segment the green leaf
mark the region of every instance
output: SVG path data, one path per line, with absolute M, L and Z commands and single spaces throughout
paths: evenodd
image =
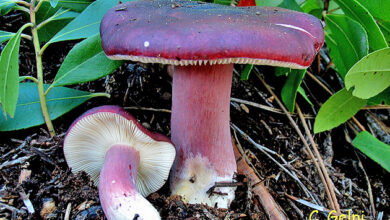
M 283 102 L 290 112 L 294 112 L 296 96 L 298 88 L 299 88 L 302 81 L 305 75 L 306 71 L 306 69 L 302 70 L 294 69 L 292 69 L 288 75 L 287 78 L 286 82 L 282 89 L 281 93 L 281 97 Z
M 47 19 L 56 13 L 61 7 L 51 7 L 50 2 L 46 1 L 44 1 L 41 5 L 39 9 L 36 13 L 36 23 L 38 24 Z
M 241 74 L 241 80 L 248 80 L 250 74 L 253 67 L 253 65 L 251 64 L 246 64 Z
M 89 4 L 94 0 L 59 0 L 58 5 L 65 8 L 71 9 L 72 11 L 81 12 L 87 7 L 89 6 Z
M 375 21 L 373 17 L 367 9 L 356 0 L 334 0 L 342 9 L 346 15 L 352 18 L 361 24 L 367 32 L 368 36 L 370 51 L 373 51 L 387 47 L 387 44 L 383 34 Z
M 54 8 L 50 6 L 49 2 L 44 2 L 41 6 L 37 13 L 37 22 L 38 24 L 50 18 L 50 22 L 46 23 L 45 25 L 38 29 L 38 33 L 40 42 L 47 42 L 57 33 L 76 17 L 80 14 L 79 13 L 72 11 L 69 10 L 71 9 L 65 9 L 58 6 Z
M 59 0 L 50 0 L 50 3 L 51 7 L 55 8 L 57 5 Z
M 303 11 L 303 12 L 314 15 L 315 16 L 320 19 L 322 18 L 322 13 L 324 8 L 324 4 L 323 1 L 319 0 L 308 0 L 304 2 L 301 7 Z
M 379 20 L 377 22 L 381 29 L 382 33 L 383 33 L 388 44 L 389 46 L 390 44 L 390 22 Z
M 91 4 L 78 16 L 74 20 L 68 24 L 51 39 L 48 43 L 52 43 L 57 42 L 68 40 L 82 39 L 99 33 L 99 29 L 100 23 L 104 15 L 107 11 L 118 3 L 116 0 L 97 0 Z M 126 1 L 121 2 L 127 2 Z
M 214 0 L 213 2 L 214 4 L 227 5 L 231 5 L 232 1 L 230 0 Z
M 367 99 L 372 97 L 378 94 L 390 86 L 390 48 L 385 48 L 371 53 L 363 58 L 350 69 L 347 74 L 345 78 L 345 85 L 348 90 L 354 86 L 353 95 L 360 98 Z
M 283 2 L 277 6 L 279 7 L 288 9 L 302 12 L 302 10 L 300 6 L 299 6 L 295 0 L 283 0 Z
M 0 29 L 0 44 L 8 40 L 13 36 L 14 36 L 14 33 L 5 31 L 1 31 Z
M 16 5 L 16 0 L 0 0 L 0 16 L 2 16 L 8 14 Z
M 264 6 L 279 7 L 286 8 L 291 10 L 302 11 L 302 10 L 298 4 L 297 4 L 295 0 L 255 0 L 256 4 L 256 6 Z
M 352 95 L 352 93 L 346 89 L 342 89 L 329 98 L 321 107 L 319 111 L 315 120 L 314 127 L 314 133 L 318 133 L 324 131 L 329 130 L 336 127 L 345 122 L 357 113 L 360 109 L 366 105 L 367 101 L 363 99 L 360 99 Z
M 256 6 L 267 6 L 276 7 L 283 3 L 283 0 L 255 0 L 256 4 Z
M 20 93 L 16 110 L 15 115 L 13 119 L 6 119 L 4 116 L 0 115 L 0 131 L 7 131 L 23 129 L 43 124 L 44 120 L 42 115 L 37 87 L 35 83 L 21 83 L 19 93 Z M 46 98 L 49 114 L 51 119 L 55 119 L 81 104 L 94 96 L 93 94 L 86 92 L 63 87 L 54 87 L 48 94 Z M 50 85 L 45 85 L 46 89 Z
M 373 136 L 368 132 L 366 131 L 361 131 L 355 138 L 352 143 L 352 144 L 366 155 L 379 164 L 386 170 L 390 173 L 390 146 L 382 142 Z
M 69 10 L 71 9 L 64 9 L 60 8 L 56 13 L 56 15 L 51 19 L 54 21 L 58 20 L 62 20 L 73 19 L 77 17 L 80 13 L 72 11 Z
M 312 102 L 310 100 L 307 96 L 305 91 L 300 85 L 298 89 L 299 90 L 297 90 L 299 94 L 301 94 L 302 97 L 312 106 L 313 106 Z
M 355 21 L 348 17 L 344 15 L 326 15 L 325 18 L 326 25 L 325 28 L 325 39 L 327 43 L 330 55 L 337 69 L 339 74 L 344 78 L 348 70 L 358 61 L 363 57 L 368 54 L 368 47 L 367 34 L 361 25 Z
M 21 33 L 27 27 L 26 25 L 21 28 L 18 31 L 9 41 L 2 51 L 0 59 L 0 100 L 3 111 L 6 116 L 7 112 L 12 118 L 14 115 L 18 96 L 19 86 L 19 66 L 18 62 L 19 52 Z
M 38 30 L 39 38 L 40 42 L 47 42 L 64 27 L 76 17 L 77 17 L 79 13 L 71 11 L 59 9 L 50 22 L 48 23 Z
M 100 35 L 98 34 L 88 38 L 78 44 L 74 47 L 72 49 L 66 57 L 57 74 L 52 85 L 52 86 L 56 86 L 67 85 L 91 81 L 100 78 L 109 74 L 119 67 L 123 62 L 111 60 L 107 58 L 102 49 Z
M 390 8 L 390 1 L 386 0 L 372 1 L 374 0 L 358 0 L 362 5 L 370 11 L 370 12 L 375 18 L 390 22 L 390 12 L 389 14 Z
M 367 105 L 371 106 L 374 105 L 379 105 L 383 104 L 386 105 L 390 105 L 390 87 L 385 90 L 377 95 L 369 99 Z
M 287 76 L 288 76 L 288 75 L 291 71 L 291 69 L 290 68 L 280 67 L 275 67 L 275 76 L 279 77 L 280 76 L 284 76 L 282 75 Z
M 344 13 L 340 7 L 333 1 L 329 1 L 329 6 L 328 11 L 332 13 L 333 14 L 340 14 L 344 15 Z

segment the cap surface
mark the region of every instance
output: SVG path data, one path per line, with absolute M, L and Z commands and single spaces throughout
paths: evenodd
M 160 136 L 153 138 L 153 133 L 148 131 L 144 128 L 129 114 L 120 108 L 115 106 L 103 106 L 91 110 L 85 113 L 72 124 L 64 140 L 64 152 L 67 163 L 71 167 L 73 172 L 86 171 L 97 186 L 99 175 L 104 163 L 105 155 L 110 148 L 116 144 L 120 144 L 132 147 L 139 152 L 140 158 L 140 163 L 137 172 L 137 180 L 136 185 L 139 192 L 144 196 L 156 191 L 166 182 L 175 156 L 175 149 L 170 142 Z
M 179 0 L 138 0 L 118 5 L 107 12 L 101 23 L 100 29 L 102 41 L 102 46 L 107 56 L 113 59 L 126 59 L 148 63 L 152 62 L 177 65 L 186 65 L 208 63 L 212 64 L 223 63 L 243 63 L 260 64 L 298 68 L 304 68 L 310 65 L 324 41 L 323 27 L 320 21 L 313 16 L 306 14 L 279 8 L 265 7 L 233 7 L 193 1 Z

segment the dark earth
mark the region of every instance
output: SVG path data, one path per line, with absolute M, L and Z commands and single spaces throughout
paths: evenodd
M 57 136 L 51 138 L 44 125 L 26 130 L 0 133 L 0 219 L 90 219 L 105 219 L 99 203 L 98 191 L 85 173 L 73 174 L 66 164 L 62 149 L 64 135 L 73 120 L 87 110 L 97 106 L 110 104 L 125 107 L 148 129 L 170 136 L 170 113 L 165 111 L 171 108 L 172 79 L 167 73 L 166 66 L 127 62 L 116 71 L 108 76 L 90 83 L 73 86 L 72 88 L 92 92 L 108 92 L 112 98 L 98 98 L 92 99 L 54 121 Z M 390 219 L 390 175 L 381 167 L 352 146 L 349 142 L 349 138 L 354 138 L 354 133 L 349 126 L 343 125 L 329 132 L 324 132 L 314 136 L 335 186 L 338 201 L 344 213 L 350 209 L 357 214 L 363 214 L 365 219 L 373 219 L 373 215 L 366 178 L 370 181 L 377 216 L 382 214 L 384 219 Z M 284 113 L 279 113 L 231 101 L 231 122 L 245 132 L 256 142 L 274 151 L 288 162 L 288 170 L 295 172 L 304 185 L 324 207 L 330 207 L 317 171 L 312 161 L 307 155 L 302 142 Z M 171 196 L 167 185 L 147 198 L 159 211 L 163 219 L 267 219 L 264 211 L 256 198 L 248 187 L 248 181 L 245 176 L 237 175 L 236 181 L 240 183 L 236 191 L 236 198 L 228 210 L 214 208 L 201 205 L 187 205 L 179 197 Z M 274 198 L 286 213 L 290 219 L 307 219 L 313 209 L 290 199 L 287 195 L 313 202 L 305 193 L 300 185 L 238 133 L 235 138 L 246 152 L 249 159 Z M 257 77 L 256 72 L 272 87 L 274 92 L 279 95 L 285 80 L 285 76 L 277 77 L 273 74 L 274 69 L 269 67 L 256 67 L 248 81 L 239 80 L 243 65 L 236 65 L 233 81 L 231 97 L 253 102 L 280 110 L 279 106 Z M 310 106 L 299 94 L 297 100 L 303 112 L 309 115 L 308 124 L 312 127 L 314 121 L 313 117 L 321 105 L 329 96 L 315 81 L 306 75 L 302 86 L 315 106 Z M 43 62 L 46 84 L 51 82 L 69 50 L 78 42 L 59 43 L 47 49 L 43 58 Z M 325 44 L 322 56 L 318 56 L 309 70 L 334 92 L 341 88 L 341 84 L 336 74 L 323 57 L 327 54 Z M 20 57 L 20 75 L 35 75 L 35 59 L 31 42 L 22 39 Z M 357 119 L 366 127 L 372 126 L 368 115 L 379 118 L 386 127 L 390 127 L 389 110 L 361 110 L 357 115 Z M 12 13 L 0 18 L 0 30 L 16 31 L 25 18 L 18 13 Z M 35 213 L 29 214 L 23 200 L 31 202 Z M 293 118 L 303 132 L 299 118 L 294 113 Z M 327 215 L 320 215 L 316 217 L 325 219 Z M 365 172 L 359 164 L 360 160 Z M 5 46 L 1 44 L 0 51 Z M 275 157 L 282 164 L 281 160 Z

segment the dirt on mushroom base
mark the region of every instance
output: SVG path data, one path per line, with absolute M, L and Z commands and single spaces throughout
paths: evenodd
M 157 111 L 139 110 L 128 110 L 149 129 L 170 136 L 170 114 L 158 109 L 171 109 L 171 78 L 167 75 L 164 67 L 157 65 L 140 66 L 128 62 L 112 75 L 91 83 L 82 84 L 74 87 L 85 91 L 106 91 L 113 95 L 111 99 L 98 98 L 82 105 L 68 114 L 54 121 L 59 136 L 52 139 L 44 131 L 39 128 L 0 134 L 0 217 L 7 219 L 41 219 L 41 212 L 46 202 L 46 207 L 42 213 L 48 219 L 64 219 L 68 204 L 71 204 L 70 219 L 105 219 L 99 204 L 98 192 L 85 174 L 71 174 L 64 159 L 62 148 L 62 137 L 73 120 L 87 110 L 93 107 L 106 104 L 113 104 L 123 106 L 133 106 L 152 107 Z M 324 201 L 320 180 L 311 161 L 301 149 L 302 145 L 295 132 L 289 124 L 285 116 L 233 102 L 231 106 L 231 121 L 256 141 L 277 152 L 289 161 L 304 183 L 320 200 Z M 328 136 L 321 133 L 317 138 L 321 151 L 330 164 L 331 176 L 337 188 L 343 196 L 338 195 L 341 208 L 351 208 L 369 213 L 369 203 L 364 175 L 357 165 L 357 160 L 353 153 L 353 147 L 344 142 L 343 129 L 339 127 Z M 200 205 L 186 205 L 177 197 L 169 197 L 168 186 L 155 193 L 151 194 L 148 198 L 160 212 L 164 219 L 201 219 L 224 218 L 229 215 L 231 219 L 265 219 L 263 211 L 257 207 L 257 201 L 249 194 L 245 177 L 239 177 L 237 181 L 245 183 L 236 190 L 236 199 L 229 210 L 218 210 Z M 239 137 L 240 143 L 247 152 L 257 171 L 265 178 L 265 184 L 271 189 L 271 193 L 291 219 L 300 219 L 300 211 L 306 216 L 313 210 L 288 200 L 284 193 L 300 198 L 307 199 L 299 185 L 286 175 L 270 160 L 256 150 L 247 142 Z M 390 177 L 377 164 L 360 155 L 371 182 L 377 211 L 390 206 Z M 241 81 L 238 75 L 234 73 L 232 93 L 232 97 L 277 107 L 270 96 L 255 77 L 247 81 Z M 52 80 L 61 62 L 75 43 L 61 43 L 56 46 L 48 48 L 44 61 L 46 79 Z M 34 55 L 27 41 L 22 43 L 21 66 L 21 74 L 34 70 Z M 28 195 L 36 213 L 28 215 L 20 194 L 23 190 Z M 277 92 L 281 89 L 280 79 L 265 73 L 266 82 L 273 86 Z M 337 85 L 334 73 L 330 71 L 324 75 L 328 82 L 336 82 L 332 86 Z M 327 98 L 314 85 L 309 86 L 317 97 Z M 19 164 L 4 166 L 9 161 L 20 162 Z M 311 112 L 309 106 L 302 106 L 304 112 Z M 0 26 L 10 21 L 0 20 Z M 235 66 L 239 73 L 242 66 Z M 271 71 L 267 67 L 262 72 Z M 19 179 L 25 179 L 21 185 Z M 313 83 L 308 78 L 306 83 Z M 52 200 L 55 204 L 55 210 L 52 205 Z

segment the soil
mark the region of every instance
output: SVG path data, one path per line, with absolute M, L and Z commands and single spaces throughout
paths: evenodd
M 92 82 L 74 86 L 72 88 L 93 92 L 110 92 L 111 98 L 94 98 L 54 121 L 57 136 L 51 138 L 44 125 L 20 131 L 0 133 L 0 219 L 64 219 L 68 209 L 71 219 L 105 219 L 100 206 L 97 189 L 85 173 L 73 174 L 67 165 L 62 150 L 63 138 L 70 124 L 82 113 L 94 107 L 108 104 L 139 108 L 128 110 L 148 129 L 170 136 L 170 114 L 159 109 L 171 109 L 172 78 L 167 74 L 166 66 L 126 62 L 118 70 L 106 77 Z M 372 219 L 373 213 L 369 198 L 367 177 L 371 185 L 376 213 L 384 214 L 383 219 L 390 219 L 390 175 L 384 169 L 357 150 L 347 141 L 349 136 L 354 137 L 353 131 L 347 126 L 343 125 L 329 132 L 325 132 L 315 136 L 315 140 L 325 161 L 337 191 L 337 197 L 341 207 L 346 214 L 350 208 L 356 214 L 363 214 L 366 219 Z M 256 142 L 274 151 L 289 163 L 284 165 L 294 171 L 305 186 L 319 202 L 321 206 L 328 207 L 327 198 L 317 171 L 312 161 L 307 155 L 302 142 L 284 114 L 274 112 L 231 101 L 231 122 L 245 132 Z M 229 209 L 218 209 L 201 205 L 189 205 L 183 202 L 180 197 L 170 196 L 169 187 L 165 186 L 147 198 L 159 211 L 163 219 L 266 219 L 264 212 L 256 197 L 252 194 L 246 176 L 238 175 L 236 181 L 240 183 L 236 191 L 236 198 Z M 313 202 L 297 182 L 280 169 L 277 164 L 267 157 L 237 133 L 236 137 L 273 197 L 291 219 L 300 219 L 307 218 L 313 209 L 290 199 L 287 195 Z M 274 97 L 269 94 L 253 72 L 248 81 L 239 80 L 243 65 L 236 65 L 232 88 L 232 97 L 257 103 L 279 109 Z M 44 64 L 45 79 L 48 84 L 53 80 L 60 65 L 69 51 L 77 42 L 65 42 L 51 46 L 45 51 Z M 296 99 L 305 114 L 315 115 L 321 105 L 329 96 L 310 78 L 306 76 L 303 85 L 314 105 L 310 105 L 300 97 Z M 20 75 L 35 75 L 35 59 L 31 42 L 22 39 L 20 58 Z M 328 64 L 321 58 L 319 72 L 317 59 L 309 70 L 326 83 L 334 91 L 340 90 L 341 85 L 333 69 L 324 69 Z M 275 76 L 271 67 L 256 67 L 270 87 L 279 95 L 285 78 Z M 20 23 L 21 15 L 16 13 L 0 17 L 0 30 L 15 31 Z M 389 127 L 389 110 L 370 110 Z M 364 126 L 368 123 L 366 114 L 362 111 L 357 114 L 358 119 Z M 299 118 L 294 115 L 294 120 L 301 126 Z M 311 117 L 308 121 L 311 127 L 314 121 Z M 359 165 L 360 160 L 365 170 L 365 173 Z M 140 107 L 152 108 L 155 110 L 140 109 Z M 324 214 L 317 218 L 327 218 Z M 33 208 L 33 214 L 27 207 Z

